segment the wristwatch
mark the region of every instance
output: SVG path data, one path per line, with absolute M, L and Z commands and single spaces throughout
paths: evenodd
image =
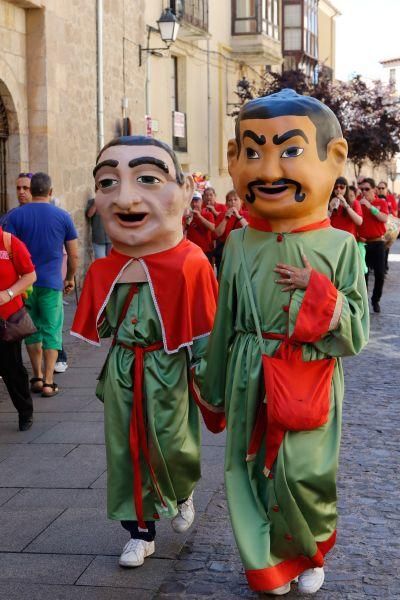
M 14 298 L 14 293 L 11 289 L 7 289 L 6 291 L 8 294 L 11 300 L 12 299 Z

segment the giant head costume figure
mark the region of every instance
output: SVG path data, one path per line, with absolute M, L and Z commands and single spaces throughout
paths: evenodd
M 167 144 L 149 137 L 141 136 L 125 136 L 114 139 L 100 151 L 93 173 L 95 178 L 96 196 L 95 200 L 97 209 L 103 220 L 105 228 L 115 249 L 123 254 L 134 257 L 144 256 L 174 247 L 182 238 L 182 216 L 192 197 L 193 187 L 192 179 L 183 175 L 175 154 Z
M 238 116 L 236 124 L 235 139 L 228 141 L 228 166 L 235 188 L 242 199 L 246 201 L 251 216 L 268 220 L 272 230 L 284 232 L 323 220 L 326 216 L 328 202 L 336 179 L 342 172 L 347 155 L 347 143 L 343 138 L 339 123 L 333 112 L 321 102 L 311 97 L 298 95 L 294 90 L 286 89 L 278 93 L 252 100 L 243 106 Z

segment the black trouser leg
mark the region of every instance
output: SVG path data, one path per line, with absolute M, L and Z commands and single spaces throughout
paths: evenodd
M 367 242 L 366 247 L 366 263 L 369 268 L 373 269 L 375 278 L 374 287 L 372 295 L 372 302 L 378 302 L 382 295 L 384 281 L 385 267 L 385 246 L 383 241 L 378 241 L 374 242 Z M 368 284 L 368 277 L 365 278 Z
M 58 362 L 67 362 L 67 355 L 64 347 L 62 344 L 62 349 L 58 351 L 57 363 Z
M 0 372 L 12 401 L 16 409 L 21 417 L 26 418 L 31 417 L 33 412 L 33 406 L 32 399 L 29 387 L 29 383 L 28 374 L 22 362 L 21 345 L 21 341 L 15 342 L 4 342 L 0 340 Z
M 388 261 L 389 253 L 389 248 L 386 248 L 385 251 L 385 271 L 386 273 L 389 269 Z
M 131 520 L 133 521 L 121 521 L 121 524 L 124 529 L 130 532 L 131 538 L 136 539 L 141 539 L 149 542 L 154 540 L 156 535 L 155 521 L 145 521 L 146 526 L 148 530 L 147 532 L 140 531 L 137 521 Z

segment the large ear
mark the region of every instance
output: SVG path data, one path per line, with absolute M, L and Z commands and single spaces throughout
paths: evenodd
M 338 176 L 342 174 L 346 162 L 348 150 L 348 146 L 347 141 L 343 138 L 336 138 L 331 140 L 328 144 L 327 149 L 327 154 L 328 158 L 332 163 L 334 169 Z
M 228 170 L 231 176 L 235 169 L 237 163 L 238 155 L 238 148 L 237 144 L 236 139 L 232 139 L 228 141 L 227 157 L 228 161 Z
M 189 206 L 193 196 L 194 190 L 195 187 L 193 177 L 190 175 L 186 175 L 185 178 L 183 185 L 185 196 L 185 207 Z

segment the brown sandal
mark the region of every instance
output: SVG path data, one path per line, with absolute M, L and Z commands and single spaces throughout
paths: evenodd
M 30 379 L 30 391 L 33 393 L 41 393 L 43 388 L 44 380 L 43 378 L 34 377 Z
M 55 382 L 51 384 L 49 383 L 43 382 L 43 390 L 41 396 L 44 397 L 51 397 L 56 395 L 59 391 L 59 389 L 56 383 Z M 44 388 L 50 388 L 52 391 L 50 393 L 46 393 L 44 390 L 46 389 Z

